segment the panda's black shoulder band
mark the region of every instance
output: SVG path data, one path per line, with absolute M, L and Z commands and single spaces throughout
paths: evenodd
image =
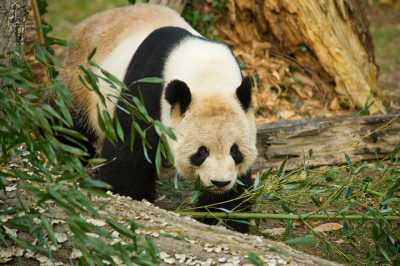
M 191 95 L 190 90 L 186 83 L 182 81 L 178 80 L 173 80 L 166 86 L 165 93 L 165 100 L 173 107 L 171 108 L 175 108 L 178 103 L 179 105 L 180 109 L 180 113 L 183 117 L 183 115 L 187 110 L 190 104 L 191 100 Z

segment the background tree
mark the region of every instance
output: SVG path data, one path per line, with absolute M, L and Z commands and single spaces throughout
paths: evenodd
M 375 62 L 372 39 L 362 0 L 350 1 L 341 0 L 317 1 L 255 0 L 236 0 L 226 2 L 227 10 L 221 14 L 215 13 L 215 8 L 211 8 L 212 4 L 193 4 L 192 9 L 200 9 L 202 13 L 212 12 L 217 19 L 216 31 L 223 42 L 227 43 L 232 47 L 239 60 L 243 60 L 245 68 L 244 72 L 252 76 L 258 75 L 261 90 L 271 84 L 279 84 L 275 87 L 285 87 L 284 81 L 290 77 L 299 80 L 312 88 L 304 89 L 301 85 L 296 92 L 303 98 L 303 94 L 310 94 L 321 103 L 320 114 L 326 106 L 331 111 L 339 110 L 338 105 L 352 110 L 357 109 L 362 109 L 366 103 L 373 103 L 369 109 L 370 114 L 385 112 L 382 102 L 383 96 L 377 85 L 378 68 Z M 274 69 L 271 65 L 276 64 L 276 59 L 284 61 L 282 69 Z M 260 102 L 261 107 L 268 108 L 264 103 Z
M 3 0 L 0 6 L 0 65 L 4 65 L 9 66 L 12 56 L 8 55 L 7 56 L 7 52 L 15 50 L 18 46 L 22 46 L 24 42 L 25 34 L 25 23 L 27 16 L 29 12 L 29 0 Z M 0 80 L 0 87 L 4 86 L 4 82 Z

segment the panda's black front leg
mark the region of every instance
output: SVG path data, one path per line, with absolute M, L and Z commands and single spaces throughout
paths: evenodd
M 201 212 L 207 211 L 216 212 L 222 212 L 219 208 L 223 208 L 229 210 L 244 212 L 250 211 L 251 207 L 251 203 L 248 201 L 246 201 L 247 197 L 239 198 L 245 191 L 250 188 L 253 184 L 250 171 L 243 175 L 239 179 L 244 185 L 237 184 L 236 190 L 232 189 L 224 194 L 215 194 L 210 192 L 203 196 L 199 197 L 197 206 L 201 207 L 215 204 L 217 204 L 211 207 L 197 209 Z M 243 233 L 249 233 L 249 224 L 228 220 L 226 224 L 227 226 L 235 231 Z M 207 224 L 216 224 L 219 220 L 212 218 L 206 218 L 203 222 Z M 234 220 L 248 221 L 248 219 L 236 219 Z

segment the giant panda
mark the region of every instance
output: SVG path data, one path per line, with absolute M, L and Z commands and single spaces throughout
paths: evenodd
M 193 29 L 174 11 L 166 7 L 148 4 L 138 4 L 132 6 L 109 10 L 95 15 L 79 24 L 71 33 L 70 41 L 77 46 L 69 48 L 64 64 L 65 68 L 71 70 L 84 61 L 93 49 L 98 48 L 92 61 L 124 82 L 129 88 L 129 93 L 139 98 L 139 89 L 148 113 L 154 119 L 161 120 L 163 124 L 173 129 L 177 139 L 168 141 L 175 159 L 175 166 L 179 175 L 187 179 L 195 179 L 199 176 L 203 186 L 213 186 L 206 195 L 199 198 L 199 206 L 214 205 L 207 210 L 217 210 L 221 208 L 247 211 L 250 207 L 249 202 L 243 198 L 239 198 L 252 184 L 250 169 L 257 155 L 255 122 L 251 102 L 252 83 L 250 78 L 242 78 L 239 66 L 231 50 L 226 45 L 206 39 Z M 107 109 L 111 116 L 116 115 L 123 129 L 125 141 L 118 141 L 114 146 L 105 136 L 98 124 L 96 105 L 100 102 L 98 95 L 84 86 L 74 71 L 63 71 L 58 78 L 67 86 L 73 97 L 74 108 L 70 110 L 74 121 L 74 129 L 85 135 L 90 141 L 89 145 L 100 149 L 99 154 L 109 162 L 99 169 L 99 179 L 110 184 L 113 192 L 139 200 L 146 199 L 153 202 L 156 197 L 156 187 L 157 173 L 154 163 L 149 163 L 145 157 L 140 138 L 135 138 L 132 152 L 129 139 L 132 121 L 132 116 L 115 106 L 116 102 L 115 97 L 108 97 L 106 107 L 99 103 L 100 108 Z M 137 120 L 142 129 L 147 129 L 146 137 L 152 147 L 156 147 L 160 140 L 154 128 L 138 119 Z M 227 226 L 239 232 L 249 232 L 249 227 L 244 222 L 228 221 Z M 113 89 L 101 79 L 99 89 L 105 95 L 118 95 L 119 91 Z M 164 79 L 165 83 L 132 83 L 145 77 L 158 77 Z M 156 149 L 147 149 L 150 160 L 154 162 Z M 100 71 L 94 67 L 93 72 L 102 76 Z M 214 223 L 211 218 L 205 223 Z

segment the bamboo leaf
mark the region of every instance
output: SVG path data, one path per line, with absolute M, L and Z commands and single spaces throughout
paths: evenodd
M 135 234 L 130 230 L 124 226 L 123 226 L 117 222 L 110 219 L 107 219 L 107 222 L 110 226 L 112 228 L 121 234 L 129 238 L 133 239 L 135 238 Z
M 296 187 L 295 185 L 281 185 L 282 188 L 288 190 L 290 190 Z
M 117 115 L 115 113 L 114 118 L 114 119 L 116 126 L 117 134 L 121 141 L 123 142 L 124 140 L 124 133 L 121 126 Z
M 143 83 L 162 83 L 166 82 L 162 79 L 157 77 L 146 77 L 148 78 L 144 78 L 136 81 L 132 83 L 132 84 L 140 82 Z
M 354 187 L 354 185 L 351 185 L 351 186 L 347 188 L 345 195 L 345 198 L 349 198 L 353 193 Z
M 144 155 L 147 160 L 151 165 L 152 163 L 152 162 L 148 155 L 147 149 L 145 143 L 146 142 L 142 142 L 142 144 Z
M 378 245 L 379 248 L 381 252 L 387 261 L 389 261 L 390 264 L 391 262 L 390 257 L 389 256 L 385 250 L 381 245 Z
M 313 196 L 311 196 L 311 199 L 316 206 L 319 207 L 320 207 L 320 205 L 318 199 Z
M 277 175 L 278 177 L 282 174 L 286 163 L 288 159 L 288 157 L 285 157 L 284 161 L 282 162 L 280 167 L 278 171 L 277 170 Z
M 316 240 L 314 238 L 308 237 L 301 237 L 297 238 L 293 238 L 286 241 L 286 243 L 291 244 L 312 244 L 316 243 Z
M 260 179 L 260 171 L 258 171 L 254 182 L 254 189 L 257 189 Z
M 46 216 L 42 215 L 41 214 L 40 218 L 44 226 L 45 227 L 49 237 L 52 242 L 58 251 L 58 246 L 56 237 L 52 227 Z
M 155 161 L 155 163 L 158 176 L 159 174 L 160 176 L 161 164 L 161 149 L 162 143 L 158 143 L 160 144 L 157 146 Z
M 252 263 L 257 266 L 262 266 L 264 265 L 263 261 L 261 261 L 259 257 L 254 253 L 253 252 L 249 252 L 248 254 L 249 260 L 251 260 Z
M 93 57 L 95 54 L 97 50 L 97 47 L 93 49 L 90 53 L 88 57 L 88 61 L 90 61 Z
M 399 201 L 400 200 L 396 197 L 394 198 L 388 199 L 383 202 L 382 201 L 382 205 L 387 205 L 395 201 Z
M 200 191 L 194 191 L 194 192 L 190 200 L 190 202 L 191 204 L 195 202 L 198 198 L 200 195 Z
M 345 159 L 349 166 L 350 164 L 351 166 L 351 161 L 348 155 L 347 154 L 343 154 L 345 155 Z
M 262 174 L 260 178 L 261 181 L 266 180 L 270 175 L 272 171 L 272 167 L 270 167 L 267 171 Z
M 135 138 L 135 132 L 134 121 L 131 125 L 131 129 L 130 144 L 130 150 L 133 151 L 133 149 Z

